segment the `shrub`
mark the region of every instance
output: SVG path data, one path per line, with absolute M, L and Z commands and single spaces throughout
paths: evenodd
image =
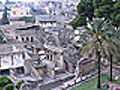
M 2 81 L 0 81 L 0 88 L 3 84 Z
M 5 90 L 14 90 L 14 88 L 13 84 L 8 84 L 5 86 Z
M 4 89 L 0 87 L 0 90 L 2 90 Z
M 19 89 L 22 84 L 22 81 L 20 81 L 16 84 L 16 88 Z
M 11 80 L 6 76 L 2 76 L 0 79 L 1 83 L 3 84 L 7 84 L 11 82 Z

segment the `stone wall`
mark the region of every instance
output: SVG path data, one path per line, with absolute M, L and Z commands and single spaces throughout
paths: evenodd
M 68 76 L 68 77 L 62 79 L 58 79 L 52 80 L 47 83 L 43 84 L 45 83 L 39 84 L 39 90 L 51 90 L 53 88 L 57 87 L 65 82 L 70 80 L 74 78 L 73 74 L 72 76 Z

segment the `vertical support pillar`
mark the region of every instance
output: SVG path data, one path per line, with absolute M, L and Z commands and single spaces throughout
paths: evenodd
M 48 49 L 48 59 L 50 62 L 50 51 Z
M 52 53 L 52 61 L 55 61 L 55 55 L 56 54 Z
M 0 68 L 1 66 L 1 57 L 0 59 Z
M 34 46 L 34 54 L 37 54 L 37 50 Z
M 1 56 L 0 58 L 0 68 L 1 66 Z M 2 74 L 0 69 L 0 76 Z
M 49 61 L 51 61 L 51 52 L 49 50 Z
M 0 60 L 0 68 L 1 66 L 1 58 Z
M 11 55 L 11 66 L 15 65 L 14 64 L 13 55 Z

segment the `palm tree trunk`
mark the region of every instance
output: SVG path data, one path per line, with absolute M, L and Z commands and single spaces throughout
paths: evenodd
M 112 64 L 113 64 L 112 59 L 112 54 L 110 54 L 110 81 L 112 81 L 112 67 L 113 69 Z
M 98 83 L 97 88 L 101 88 L 101 81 L 100 80 L 101 76 L 100 78 L 101 72 L 100 67 L 101 69 L 100 64 L 101 57 L 100 52 L 101 51 L 98 51 Z

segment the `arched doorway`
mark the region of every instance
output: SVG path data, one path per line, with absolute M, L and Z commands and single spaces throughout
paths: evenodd
M 26 40 L 29 41 L 29 37 L 26 37 Z
M 18 36 L 16 36 L 16 41 L 18 38 Z
M 69 66 L 66 60 L 64 60 L 65 66 L 65 70 L 69 72 Z
M 24 37 L 22 37 L 22 42 L 24 42 Z
M 31 42 L 33 42 L 33 37 L 31 37 Z

